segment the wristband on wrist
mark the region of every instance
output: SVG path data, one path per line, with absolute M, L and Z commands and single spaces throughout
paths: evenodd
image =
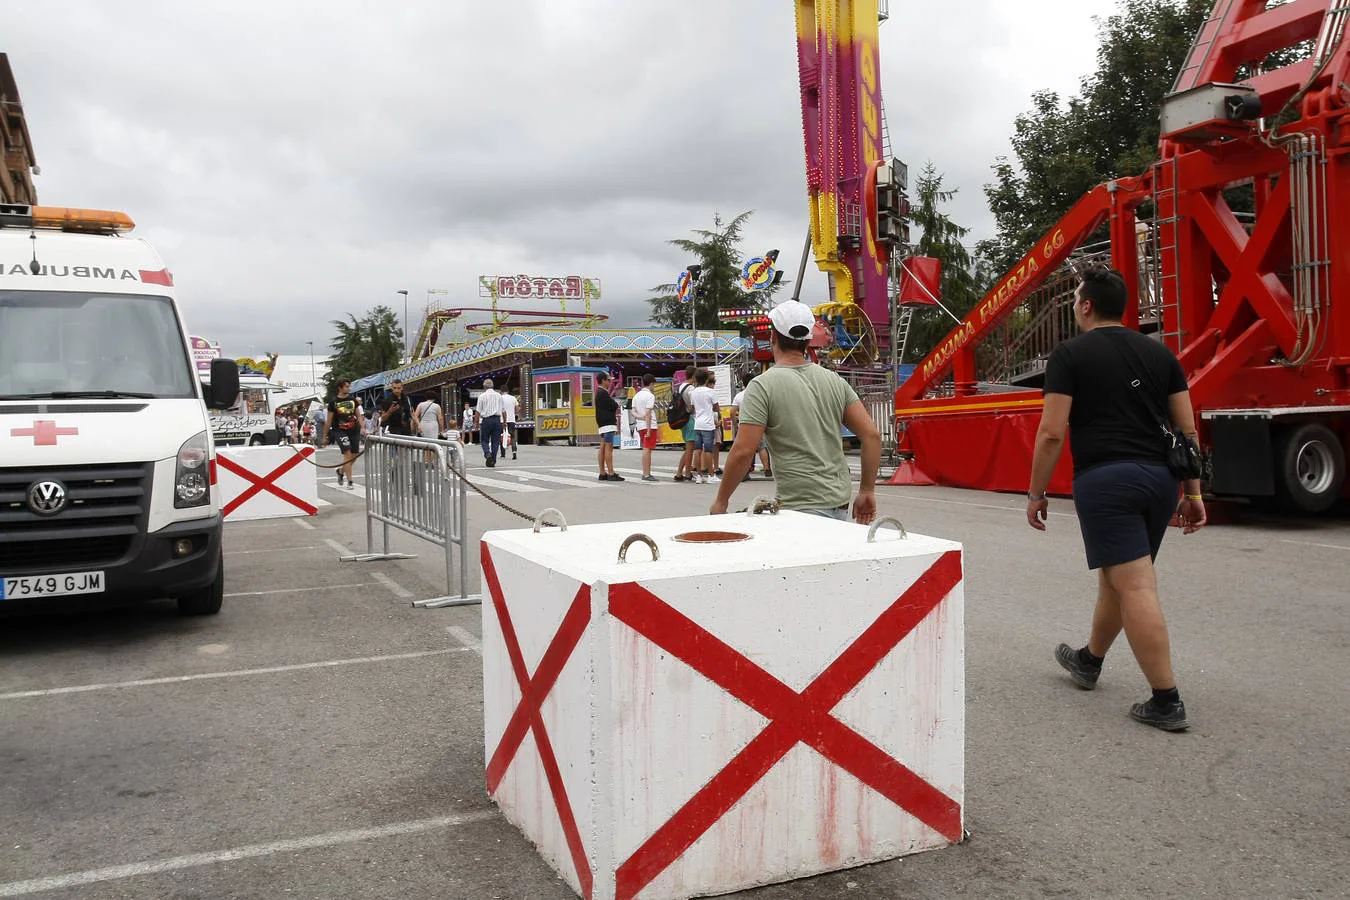
M 1039 494 L 1034 494 L 1028 491 L 1027 495 L 1028 499 L 1033 502 L 1038 502 L 1047 499 L 1047 495 L 1044 491 Z
M 1185 494 L 1185 499 L 1192 501 L 1203 501 L 1203 496 L 1198 494 Z

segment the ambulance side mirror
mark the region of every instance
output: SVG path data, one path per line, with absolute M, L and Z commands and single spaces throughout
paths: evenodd
M 238 365 L 233 359 L 215 359 L 211 361 L 210 384 L 206 386 L 207 391 L 206 404 L 209 409 L 229 409 L 233 404 L 240 391 Z

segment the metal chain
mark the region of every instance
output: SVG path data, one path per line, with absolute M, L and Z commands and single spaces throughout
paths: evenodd
M 536 517 L 525 513 L 512 507 L 492 496 L 468 479 L 463 469 L 457 469 L 451 464 L 451 471 L 478 494 L 503 510 L 531 523 L 535 522 Z

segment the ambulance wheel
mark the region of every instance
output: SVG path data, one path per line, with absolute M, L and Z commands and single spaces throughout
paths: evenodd
M 222 609 L 224 588 L 224 568 L 223 559 L 218 562 L 217 575 L 211 584 L 200 590 L 177 598 L 177 610 L 181 616 L 204 616 L 217 614 Z
M 1290 427 L 1276 434 L 1275 445 L 1275 498 L 1278 506 L 1285 511 L 1308 513 L 1324 513 L 1336 503 L 1346 477 L 1346 462 L 1343 448 L 1335 433 L 1324 425 L 1309 423 Z

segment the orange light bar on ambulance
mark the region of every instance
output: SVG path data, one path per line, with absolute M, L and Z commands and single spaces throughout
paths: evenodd
M 31 225 L 35 228 L 58 228 L 64 231 L 104 233 L 130 232 L 135 226 L 134 222 L 125 212 L 102 210 L 33 206 L 31 210 Z

